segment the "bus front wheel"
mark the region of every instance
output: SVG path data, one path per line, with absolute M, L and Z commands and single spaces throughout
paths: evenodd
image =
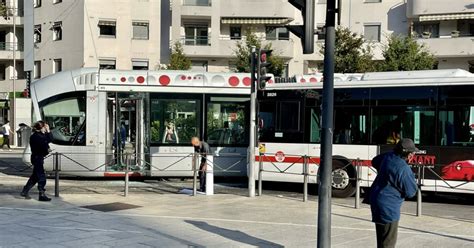
M 355 192 L 356 188 L 355 187 L 355 179 L 354 181 L 355 172 L 352 165 L 345 166 L 350 162 L 338 160 L 333 160 L 332 181 L 332 196 L 339 198 L 344 198 L 352 196 Z

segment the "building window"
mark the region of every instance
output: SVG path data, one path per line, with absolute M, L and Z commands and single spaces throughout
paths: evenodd
M 99 31 L 99 35 L 100 37 L 104 37 L 115 38 L 116 36 L 116 21 L 104 20 L 100 20 L 98 24 Z
M 149 66 L 149 64 L 148 60 L 132 60 L 132 69 L 135 70 L 148 70 Z
M 99 59 L 99 69 L 109 69 L 111 70 L 116 69 L 116 63 L 115 59 Z
M 288 29 L 283 27 L 279 27 L 267 26 L 266 29 L 266 40 L 289 40 L 289 33 Z
M 211 6 L 211 0 L 184 0 L 183 3 L 183 5 L 188 6 Z
M 35 25 L 34 28 L 34 43 L 40 43 L 41 41 L 41 25 Z
M 53 4 L 61 3 L 63 1 L 61 0 L 53 0 Z
M 54 59 L 53 64 L 53 73 L 56 73 L 62 71 L 62 59 Z
M 138 21 L 134 22 L 132 22 L 133 32 L 133 39 L 148 40 L 149 38 L 149 24 L 148 22 Z
M 208 26 L 204 25 L 189 25 L 185 26 L 185 45 L 192 45 L 203 46 L 210 45 L 209 41 L 208 30 Z
M 230 39 L 233 40 L 241 40 L 241 26 L 231 26 L 230 29 Z
M 41 0 L 33 0 L 33 5 L 35 8 L 40 7 L 41 7 Z
M 52 29 L 53 31 L 53 40 L 55 41 L 62 40 L 62 22 L 54 22 Z
M 370 24 L 368 25 L 364 25 L 364 37 L 366 41 L 375 41 L 380 42 L 380 24 Z
M 35 79 L 37 79 L 41 78 L 41 61 L 35 61 L 34 64 L 34 75 L 33 75 Z

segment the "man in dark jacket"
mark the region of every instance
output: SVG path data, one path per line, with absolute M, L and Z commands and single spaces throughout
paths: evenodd
M 413 173 L 407 163 L 417 150 L 414 143 L 411 139 L 403 139 L 398 142 L 393 151 L 376 156 L 372 161 L 372 165 L 377 169 L 378 173 L 371 187 L 370 196 L 370 201 L 372 216 L 372 221 L 376 224 L 377 247 L 395 247 L 398 230 L 398 223 L 400 219 L 400 208 L 405 198 L 411 198 L 417 193 L 418 187 Z
M 27 199 L 31 199 L 28 193 L 31 188 L 38 182 L 39 197 L 39 201 L 51 201 L 51 199 L 45 195 L 46 175 L 44 169 L 44 160 L 45 156 L 49 154 L 49 144 L 51 140 L 49 125 L 42 121 L 38 121 L 33 127 L 34 131 L 30 138 L 31 156 L 31 162 L 33 165 L 33 172 L 23 189 L 20 195 Z
M 207 167 L 206 158 L 209 153 L 210 155 L 210 147 L 206 142 L 202 141 L 200 141 L 198 137 L 193 137 L 191 141 L 191 142 L 194 147 L 195 153 L 199 153 L 201 156 L 201 161 L 199 169 L 200 190 L 200 191 L 205 192 L 206 190 L 206 173 Z

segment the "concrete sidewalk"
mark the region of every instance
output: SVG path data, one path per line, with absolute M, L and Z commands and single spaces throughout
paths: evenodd
M 317 204 L 313 202 L 304 203 L 299 200 L 270 196 L 265 196 L 254 198 L 225 194 L 210 196 L 200 195 L 196 197 L 179 194 L 159 194 L 149 193 L 135 194 L 125 197 L 115 194 L 63 194 L 49 203 L 38 202 L 35 198 L 31 200 L 26 200 L 13 193 L 0 194 L 0 247 L 177 247 L 316 247 L 316 227 Z M 400 223 L 398 247 L 474 247 L 474 223 L 426 216 L 420 217 L 404 214 Z M 366 205 L 361 209 L 354 209 L 348 206 L 333 205 L 332 226 L 332 247 L 375 247 L 375 238 L 374 225 L 370 221 L 370 211 Z

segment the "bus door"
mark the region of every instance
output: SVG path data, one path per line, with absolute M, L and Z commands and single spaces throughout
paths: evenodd
M 110 128 L 109 133 L 114 155 L 111 165 L 108 169 L 114 171 L 123 171 L 128 164 L 130 171 L 140 171 L 144 170 L 145 162 L 145 151 L 144 120 L 144 99 L 142 96 L 134 95 L 126 95 L 124 96 L 119 94 L 113 99 L 109 98 L 108 105 L 108 109 L 113 113 L 109 115 L 109 122 L 108 127 Z

